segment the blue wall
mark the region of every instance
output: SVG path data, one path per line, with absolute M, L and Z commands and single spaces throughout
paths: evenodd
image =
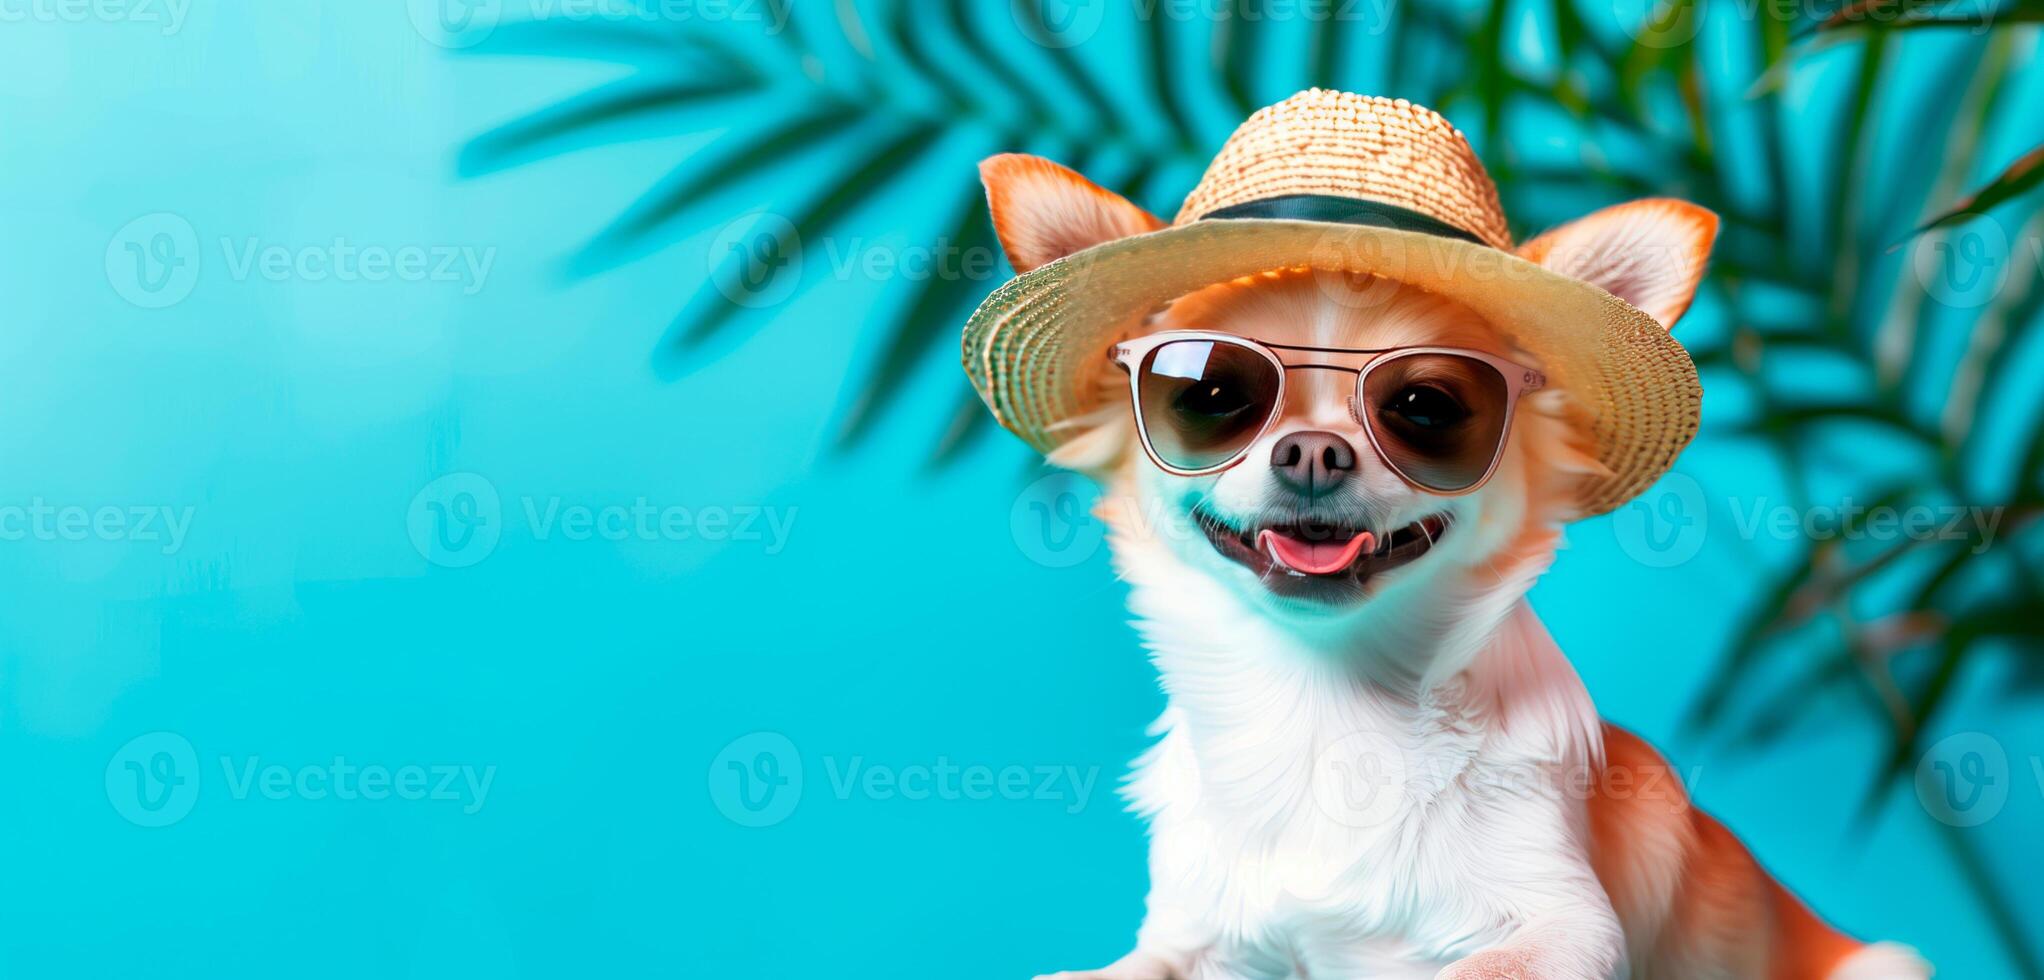
M 0 633 L 0 974 L 15 977 L 313 975 L 1012 976 L 1099 964 L 1123 952 L 1141 913 L 1144 841 L 1111 792 L 1161 702 L 1091 528 L 1048 541 L 1028 505 L 1084 489 L 1042 476 L 1007 438 L 982 438 L 948 471 L 923 466 L 957 398 L 952 355 L 936 352 L 864 450 L 832 453 L 833 425 L 899 291 L 861 275 L 838 278 L 815 242 L 804 288 L 669 384 L 648 368 L 648 352 L 704 274 L 718 223 L 602 276 L 563 274 L 576 247 L 707 137 L 654 126 L 617 145 L 471 180 L 455 179 L 454 154 L 477 132 L 619 74 L 599 61 L 473 58 L 429 42 L 397 3 L 196 4 L 180 23 L 32 18 L 0 27 L 0 310 L 0 507 L 0 581 L 10 599 Z M 1678 724 L 1775 549 L 1720 533 L 1671 568 L 1638 561 L 1613 518 L 1579 525 L 1534 601 L 1610 716 L 1654 738 L 1696 777 L 1696 794 L 1819 910 L 1855 932 L 1917 943 L 1956 978 L 2014 975 L 1932 820 L 1905 786 L 1863 827 L 1855 815 L 1886 735 L 1863 705 L 1839 703 L 1763 750 L 1689 739 Z M 1983 670 L 1941 725 L 1990 733 L 2008 753 L 2011 795 L 1978 834 L 2035 930 L 2043 801 L 2030 765 L 2044 726 Z M 840 250 L 905 247 L 973 170 L 964 147 L 923 183 L 861 206 Z M 1715 493 L 1780 499 L 1780 477 L 1753 451 L 1708 433 L 1677 471 Z M 428 260 L 433 271 L 329 267 L 349 249 Z M 714 203 L 724 214 L 769 205 L 771 188 L 741 185 Z M 634 522 L 618 535 L 574 530 L 576 507 Z M 907 779 L 896 787 L 851 781 L 854 767 Z

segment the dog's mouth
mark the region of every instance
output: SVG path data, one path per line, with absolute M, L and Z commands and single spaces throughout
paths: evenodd
M 1279 523 L 1257 523 L 1238 528 L 1199 506 L 1191 512 L 1195 522 L 1218 552 L 1255 573 L 1274 593 L 1329 598 L 1360 594 L 1360 587 L 1376 576 L 1406 565 L 1427 553 L 1447 531 L 1451 523 L 1446 514 L 1437 514 L 1389 531 L 1340 522 L 1310 519 Z

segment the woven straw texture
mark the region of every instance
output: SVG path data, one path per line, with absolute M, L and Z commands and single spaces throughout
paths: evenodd
M 1460 132 L 1434 111 L 1407 102 L 1314 89 L 1258 111 L 1231 136 L 1181 207 L 1174 224 L 1185 224 L 1229 206 L 1290 194 L 1322 194 L 1382 201 L 1426 214 L 1473 233 L 1494 247 L 1509 250 L 1512 243 L 1494 184 Z
M 1585 517 L 1614 509 L 1654 484 L 1696 433 L 1702 392 L 1692 359 L 1656 320 L 1596 287 L 1513 256 L 1494 187 L 1459 133 L 1437 115 L 1407 103 L 1313 90 L 1258 113 L 1231 138 L 1170 228 L 1105 243 L 1021 274 L 992 293 L 968 321 L 963 338 L 964 367 L 999 422 L 1045 453 L 1064 441 L 1057 423 L 1096 409 L 1098 371 L 1114 370 L 1105 352 L 1179 297 L 1214 284 L 1275 270 L 1304 268 L 1375 274 L 1435 292 L 1472 309 L 1537 358 L 1550 379 L 1592 410 L 1591 431 L 1597 457 L 1612 473 L 1584 490 Z M 1277 195 L 1302 193 L 1372 198 L 1419 211 L 1476 233 L 1487 245 L 1382 227 L 1281 220 L 1195 220 L 1218 208 Z M 1280 150 L 1288 145 L 1304 154 L 1289 165 Z

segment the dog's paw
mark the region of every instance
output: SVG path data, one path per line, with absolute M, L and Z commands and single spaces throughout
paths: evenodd
M 1525 955 L 1509 950 L 1491 950 L 1468 957 L 1451 964 L 1436 974 L 1436 980 L 1542 980 Z

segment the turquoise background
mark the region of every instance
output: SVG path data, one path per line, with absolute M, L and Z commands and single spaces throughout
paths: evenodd
M 621 133 L 617 144 L 475 179 L 456 178 L 455 154 L 476 133 L 624 72 L 597 59 L 478 57 L 435 44 L 398 3 L 197 3 L 181 24 L 24 19 L 0 26 L 0 505 L 189 513 L 180 542 L 62 532 L 0 541 L 0 786 L 0 976 L 361 976 L 1013 977 L 1103 964 L 1127 949 L 1145 885 L 1143 833 L 1110 792 L 1162 704 L 1091 524 L 1043 525 L 1085 487 L 1040 472 L 1008 438 L 982 438 L 946 470 L 924 465 L 956 398 L 955 360 L 938 350 L 863 450 L 832 453 L 833 426 L 899 292 L 888 281 L 832 274 L 829 252 L 910 246 L 973 173 L 969 146 L 909 185 L 861 206 L 840 240 L 809 243 L 802 287 L 666 382 L 647 355 L 704 275 L 723 220 L 696 220 L 675 243 L 598 276 L 562 272 L 577 246 L 732 117 L 712 115 Z M 1779 543 L 1729 534 L 1728 502 L 1783 501 L 1782 479 L 1762 454 L 1709 428 L 1676 471 L 1717 530 L 1670 568 L 1637 558 L 1642 512 L 1581 523 L 1533 601 L 1609 716 L 1656 740 L 1693 776 L 1695 795 L 1815 908 L 1854 933 L 1915 943 L 1955 978 L 2017 975 L 1957 872 L 1940 828 L 1904 783 L 1864 825 L 1855 816 L 1886 735 L 1862 704 L 1838 702 L 1764 748 L 1728 748 L 1678 724 Z M 2044 931 L 2038 712 L 2001 696 L 2003 667 L 1982 661 L 1936 735 L 1978 731 L 2007 752 L 2007 806 L 1976 829 L 2031 933 Z M 316 252 L 339 240 L 366 248 L 474 249 L 493 257 L 480 281 L 365 281 L 233 271 L 247 242 Z M 493 774 L 482 796 L 376 800 L 235 791 L 248 766 L 331 767 L 337 756 L 358 767 L 461 767 Z M 690 515 L 763 509 L 786 521 L 785 541 L 542 533 L 524 507 L 630 507 L 640 502 Z M 1076 767 L 1092 784 L 965 796 L 837 785 L 854 760 L 862 767 Z M 138 286 L 131 244 L 191 264 L 178 301 Z M 704 213 L 735 215 L 773 204 L 772 183 L 739 182 Z M 752 811 L 731 763 L 785 779 L 766 811 Z M 463 549 L 435 506 L 480 516 Z M 1706 301 L 1684 332 L 1722 329 Z M 1709 427 L 1739 410 L 1713 401 Z

